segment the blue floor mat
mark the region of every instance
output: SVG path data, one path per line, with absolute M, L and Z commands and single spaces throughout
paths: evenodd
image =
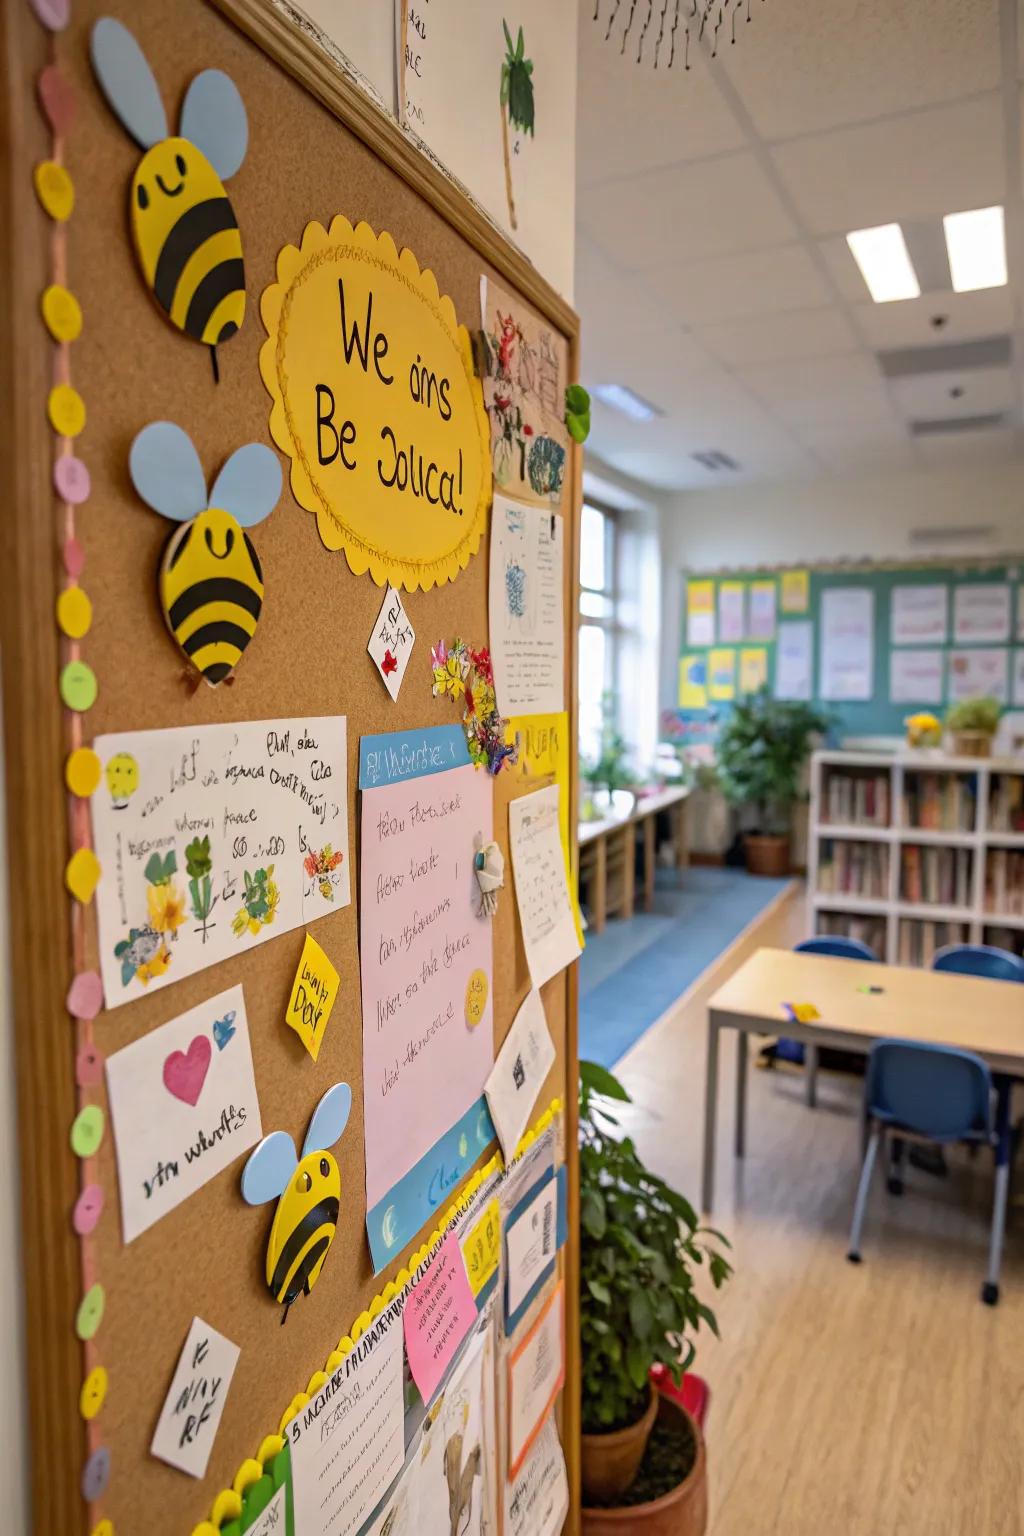
M 696 866 L 685 871 L 679 885 L 674 871 L 658 870 L 653 913 L 638 912 L 631 921 L 610 920 L 601 935 L 589 932 L 580 964 L 579 1056 L 610 1068 L 787 885 L 788 880 L 749 876 L 741 869 Z

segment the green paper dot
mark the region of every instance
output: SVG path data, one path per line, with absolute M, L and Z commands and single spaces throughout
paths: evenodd
M 104 1112 L 98 1105 L 90 1105 L 82 1109 L 76 1117 L 72 1125 L 70 1138 L 72 1149 L 76 1155 L 82 1158 L 91 1157 L 98 1149 L 102 1141 L 104 1129 Z
M 63 669 L 60 676 L 60 696 L 67 707 L 77 712 L 84 712 L 91 708 L 95 701 L 98 693 L 97 679 L 91 667 L 82 661 L 71 661 Z
M 96 1283 L 83 1296 L 76 1315 L 75 1330 L 79 1339 L 83 1341 L 91 1340 L 97 1332 L 102 1321 L 105 1305 L 105 1292 L 102 1284 Z

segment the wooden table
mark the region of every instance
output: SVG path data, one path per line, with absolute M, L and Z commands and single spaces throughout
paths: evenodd
M 709 1000 L 702 1185 L 702 1211 L 711 1212 L 713 1198 L 720 1030 L 732 1027 L 738 1031 L 735 1138 L 735 1155 L 744 1156 L 748 1034 L 780 1034 L 815 1045 L 867 1052 L 874 1041 L 886 1037 L 958 1047 L 976 1052 L 994 1070 L 1017 1075 L 1024 1073 L 1024 986 L 934 971 L 763 948 L 750 957 Z M 813 1003 L 822 1018 L 809 1024 L 792 1023 L 783 1012 L 782 1003 Z M 871 985 L 885 989 L 877 995 L 860 990 Z
M 633 917 L 635 902 L 633 847 L 636 827 L 641 827 L 644 847 L 643 903 L 645 912 L 653 910 L 655 888 L 657 815 L 667 811 L 671 820 L 675 867 L 677 871 L 686 867 L 688 856 L 686 820 L 686 804 L 690 791 L 688 787 L 674 786 L 639 797 L 628 816 L 579 823 L 578 834 L 581 856 L 584 849 L 594 847 L 590 886 L 590 925 L 597 934 L 604 929 L 609 912 L 616 911 L 625 918 Z M 609 900 L 609 872 L 619 875 L 619 888 L 613 900 Z

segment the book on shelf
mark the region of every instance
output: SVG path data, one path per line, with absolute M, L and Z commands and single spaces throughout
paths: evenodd
M 1024 850 L 990 848 L 987 852 L 985 886 L 985 911 L 997 915 L 1024 916 Z
M 868 945 L 879 959 L 884 959 L 886 948 L 886 921 L 884 917 L 859 914 L 850 914 L 822 911 L 817 914 L 816 930 L 818 935 L 852 938 Z
M 940 949 L 950 944 L 966 943 L 969 939 L 969 924 L 958 922 L 935 922 L 928 920 L 902 919 L 899 927 L 898 964 L 908 966 L 930 966 L 935 955 Z
M 832 770 L 827 774 L 825 799 L 826 817 L 829 824 L 886 827 L 890 824 L 889 797 L 889 778 L 887 773 L 867 775 L 863 773 L 848 774 Z
M 971 904 L 971 849 L 909 845 L 902 848 L 901 883 L 901 896 L 907 902 L 934 905 L 966 907 Z
M 990 786 L 989 827 L 992 832 L 1024 832 L 1024 775 L 1003 773 L 994 777 Z
M 906 776 L 903 797 L 903 821 L 905 826 L 924 830 L 947 831 L 973 831 L 976 824 L 975 777 L 954 773 L 908 772 Z
M 888 847 L 883 844 L 828 839 L 824 842 L 818 869 L 818 891 L 828 895 L 845 895 L 881 899 L 887 895 L 888 875 Z
M 1024 957 L 1024 929 L 1017 929 L 1001 926 L 997 924 L 991 925 L 986 924 L 983 930 L 983 943 L 1000 948 L 1017 955 Z

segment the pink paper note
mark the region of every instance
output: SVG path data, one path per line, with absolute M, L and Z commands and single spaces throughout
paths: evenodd
M 453 1361 L 457 1350 L 476 1320 L 476 1307 L 458 1241 L 454 1233 L 449 1232 L 421 1278 L 414 1285 L 404 1306 L 404 1332 L 410 1370 L 425 1404 L 430 1402 Z

